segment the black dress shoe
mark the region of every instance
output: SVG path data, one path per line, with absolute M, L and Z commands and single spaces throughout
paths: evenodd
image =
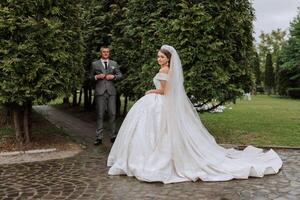
M 102 139 L 96 139 L 94 143 L 94 145 L 98 145 L 102 144 Z
M 117 137 L 113 137 L 110 139 L 111 143 L 115 143 L 114 142 L 116 138 Z

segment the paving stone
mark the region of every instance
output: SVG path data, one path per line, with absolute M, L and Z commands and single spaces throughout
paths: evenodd
M 159 183 L 143 183 L 131 177 L 122 176 L 110 177 L 107 174 L 106 160 L 104 158 L 100 159 L 90 158 L 90 151 L 85 151 L 75 157 L 69 158 L 63 162 L 59 160 L 22 164 L 6 165 L 0 166 L 0 170 L 1 174 L 6 174 L 5 178 L 6 182 L 1 182 L 0 188 L 3 189 L 0 193 L 4 199 L 21 196 L 24 199 L 34 198 L 39 199 L 53 199 L 57 198 L 76 199 L 92 198 L 111 199 L 197 199 L 206 199 L 273 199 L 281 197 L 277 199 L 286 199 L 288 194 L 290 199 L 297 199 L 300 191 L 297 189 L 299 182 L 296 181 L 286 182 L 287 177 L 282 173 L 276 175 L 272 175 L 272 179 L 266 177 L 259 179 L 255 179 L 231 181 L 224 183 L 207 183 L 199 181 L 195 183 L 182 183 L 166 185 Z M 43 172 L 43 176 L 34 176 L 36 168 L 48 168 L 47 172 Z M 300 151 L 294 150 L 290 152 L 282 151 L 278 151 L 280 155 L 285 154 L 300 154 Z M 300 166 L 299 160 L 291 164 Z M 25 181 L 25 177 L 31 178 L 29 182 Z M 22 170 L 16 177 L 15 172 Z M 17 184 L 5 184 L 7 183 L 19 183 Z M 21 166 L 26 164 L 26 167 Z
M 106 161 L 111 145 L 107 139 L 102 146 L 96 147 L 92 145 L 94 134 L 93 128 L 91 128 L 85 138 L 86 144 L 92 144 L 79 154 L 74 157 L 60 160 L 52 160 L 40 162 L 14 164 L 10 165 L 0 165 L 0 200 L 9 199 L 40 199 L 44 200 L 51 199 L 70 199 L 121 200 L 137 200 L 141 199 L 170 200 L 182 199 L 187 200 L 201 199 L 230 200 L 240 199 L 244 200 L 261 199 L 275 199 L 279 200 L 294 199 L 299 199 L 300 193 L 300 172 L 299 174 L 300 165 L 300 150 L 276 150 L 284 161 L 282 170 L 276 175 L 272 175 L 261 178 L 251 178 L 247 180 L 236 180 L 224 182 L 187 182 L 174 184 L 150 183 L 146 183 L 139 181 L 132 177 L 122 176 L 107 176 L 108 168 L 106 165 Z M 86 124 L 77 122 L 73 124 L 77 129 Z M 54 116 L 58 120 L 63 121 L 63 117 L 56 113 Z
M 280 197 L 275 199 L 273 200 L 288 200 L 284 197 Z

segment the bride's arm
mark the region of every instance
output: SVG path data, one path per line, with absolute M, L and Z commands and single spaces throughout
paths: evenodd
M 159 94 L 164 95 L 165 90 L 167 81 L 167 78 L 163 77 L 165 78 L 162 77 L 159 79 L 160 83 L 160 87 L 157 89 L 153 89 L 146 92 L 146 94 L 152 93 L 156 93 Z M 167 75 L 169 71 L 169 68 L 163 68 L 159 70 L 159 72 L 164 74 Z
M 160 80 L 160 87 L 157 89 L 153 89 L 146 92 L 146 94 L 152 93 L 156 93 L 159 94 L 164 95 L 164 93 L 166 85 L 166 81 L 164 80 Z

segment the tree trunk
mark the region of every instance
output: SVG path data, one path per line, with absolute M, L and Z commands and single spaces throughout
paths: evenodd
M 69 98 L 65 96 L 63 99 L 63 104 L 68 105 L 69 105 Z
M 124 107 L 123 110 L 123 114 L 122 114 L 125 118 L 125 116 L 127 112 L 128 98 L 127 94 L 125 97 Z
M 16 139 L 18 143 L 22 145 L 24 141 L 24 136 L 22 128 L 22 121 L 24 120 L 21 120 L 22 116 L 22 111 L 18 105 L 14 105 L 12 108 L 13 119 L 15 131 Z
M 89 109 L 89 97 L 88 94 L 89 96 L 88 88 L 87 87 L 83 87 L 84 99 L 84 111 L 88 111 Z
M 116 115 L 119 116 L 121 115 L 121 98 L 120 100 L 121 97 L 119 93 L 117 93 L 116 100 Z
M 82 97 L 82 89 L 83 91 L 82 87 L 80 90 L 79 97 L 77 104 L 79 107 L 81 105 Z
M 270 96 L 272 92 L 272 88 L 271 87 L 267 87 L 266 89 L 268 97 L 269 96 Z
M 72 105 L 74 108 L 77 104 L 77 89 L 74 89 L 73 94 Z
M 23 139 L 25 139 L 25 143 L 27 144 L 31 142 L 31 137 L 32 137 L 31 133 L 32 123 L 32 102 L 28 102 L 24 105 L 23 120 L 24 134 L 25 138 Z

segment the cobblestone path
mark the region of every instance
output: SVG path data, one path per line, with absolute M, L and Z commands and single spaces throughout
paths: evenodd
M 133 200 L 137 199 L 148 200 L 152 200 L 167 199 L 174 200 L 178 199 L 182 200 L 215 199 L 224 200 L 247 199 L 255 199 L 259 200 L 266 199 L 300 199 L 300 150 L 277 150 L 284 162 L 283 168 L 279 174 L 267 176 L 263 178 L 251 178 L 247 180 L 236 180 L 225 182 L 189 182 L 173 184 L 149 183 L 140 182 L 134 178 L 125 176 L 107 176 L 106 158 L 109 152 L 110 146 L 109 142 L 105 140 L 105 144 L 99 147 L 92 146 L 95 125 L 86 123 L 64 113 L 51 107 L 44 106 L 34 108 L 38 111 L 43 113 L 52 122 L 66 129 L 67 132 L 78 140 L 87 144 L 87 149 L 81 153 L 74 157 L 65 159 L 39 162 L 7 165 L 0 165 L 0 199 L 40 199 L 44 200 L 49 199 L 83 199 L 85 200 L 92 199 Z

